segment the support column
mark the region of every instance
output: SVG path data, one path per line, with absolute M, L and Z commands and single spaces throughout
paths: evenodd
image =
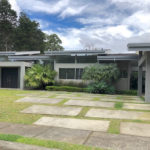
M 142 96 L 142 66 L 139 66 L 138 69 L 138 96 Z
M 142 66 L 139 66 L 138 64 L 138 96 L 142 96 L 142 73 L 143 69 L 142 71 Z M 139 61 L 142 57 L 142 51 L 139 51 Z
M 145 101 L 149 103 L 150 103 L 150 52 L 146 52 L 146 76 L 145 83 L 146 81 L 145 92 Z
M 130 90 L 130 84 L 131 72 L 131 65 L 129 61 L 128 68 L 128 90 Z
M 25 66 L 23 64 L 20 68 L 20 89 L 24 89 L 24 82 L 25 70 Z
M 0 67 L 0 89 L 2 85 L 2 70 L 1 72 L 2 69 Z

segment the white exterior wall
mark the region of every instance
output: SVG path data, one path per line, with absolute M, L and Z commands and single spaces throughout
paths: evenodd
M 56 80 L 58 81 L 59 79 L 60 81 L 59 77 L 59 68 L 84 68 L 91 65 L 96 64 L 94 63 L 56 63 L 54 60 L 54 69 L 57 73 L 57 75 L 55 79 Z M 82 82 L 82 80 L 72 79 L 60 79 L 62 80 L 61 81 L 65 81 L 70 82 L 68 81 Z
M 83 80 L 75 79 L 59 79 L 59 68 L 84 68 L 91 65 L 93 65 L 96 63 L 56 63 L 56 61 L 54 61 L 54 69 L 57 73 L 57 75 L 55 79 L 56 81 L 69 82 L 74 82 L 78 83 L 83 82 Z M 115 84 L 116 89 L 119 90 L 129 90 L 130 88 L 130 79 L 131 69 L 130 64 L 126 63 L 128 64 L 124 64 L 124 62 L 120 67 L 119 65 L 119 69 L 121 67 L 123 69 L 127 69 L 128 74 L 128 78 L 120 78 Z

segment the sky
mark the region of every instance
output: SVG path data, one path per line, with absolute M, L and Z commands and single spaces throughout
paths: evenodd
M 99 49 L 103 48 L 106 49 L 110 49 L 114 53 L 122 53 L 127 52 L 127 43 L 150 42 L 150 0 L 9 0 L 10 3 L 13 9 L 16 10 L 18 15 L 22 11 L 26 13 L 32 20 L 36 20 L 40 25 L 41 30 L 47 34 L 51 34 L 55 33 L 61 38 L 62 42 L 62 46 L 67 50 L 95 49 Z

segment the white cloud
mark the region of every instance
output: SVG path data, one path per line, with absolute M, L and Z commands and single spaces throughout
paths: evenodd
M 86 7 L 87 6 L 82 6 L 78 8 L 73 8 L 69 7 L 67 8 L 63 11 L 62 12 L 60 15 L 63 19 L 64 18 L 67 16 L 72 16 L 80 14 Z
M 126 24 L 130 26 L 135 26 L 133 27 L 138 28 L 143 31 L 146 31 L 150 29 L 150 12 L 146 12 L 142 10 L 143 11 L 139 11 L 135 13 L 123 21 L 123 24 Z
M 50 27 L 51 23 L 47 21 L 42 20 L 42 19 L 41 19 L 36 18 L 32 19 L 39 23 L 40 29 L 45 30 L 45 28 L 46 28 Z
M 20 8 L 16 0 L 9 0 L 9 2 L 11 5 L 12 9 L 14 9 L 17 13 L 18 17 L 20 13 Z
M 113 50 L 113 52 L 123 52 L 127 51 L 127 46 L 126 46 L 128 42 L 150 42 L 150 0 L 111 0 L 101 1 L 97 0 L 93 1 L 89 0 L 76 1 L 70 0 L 9 0 L 13 8 L 19 13 L 20 9 L 32 12 L 38 12 L 38 13 L 42 12 L 48 14 L 54 14 L 61 18 L 63 21 L 66 17 L 75 16 L 74 21 L 83 25 L 81 29 L 73 27 L 63 28 L 57 29 L 57 33 L 63 42 L 63 46 L 67 49 L 82 49 L 87 47 L 104 48 L 108 48 Z M 50 28 L 50 23 L 41 19 L 35 18 L 41 24 L 41 29 L 45 32 L 51 34 L 55 32 L 53 30 L 49 30 L 45 31 L 49 26 Z M 60 19 L 59 17 L 55 19 Z

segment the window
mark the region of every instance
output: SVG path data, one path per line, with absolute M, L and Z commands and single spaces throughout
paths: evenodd
M 60 68 L 59 71 L 59 79 L 81 79 L 82 77 L 83 72 L 83 68 L 75 68 L 77 69 L 73 68 Z
M 76 79 L 82 79 L 83 71 L 83 69 L 81 68 L 77 68 L 76 71 Z
M 59 78 L 62 79 L 74 79 L 75 77 L 75 69 L 67 68 L 60 68 L 59 71 Z
M 120 73 L 120 78 L 128 78 L 128 74 L 127 70 L 121 70 Z

